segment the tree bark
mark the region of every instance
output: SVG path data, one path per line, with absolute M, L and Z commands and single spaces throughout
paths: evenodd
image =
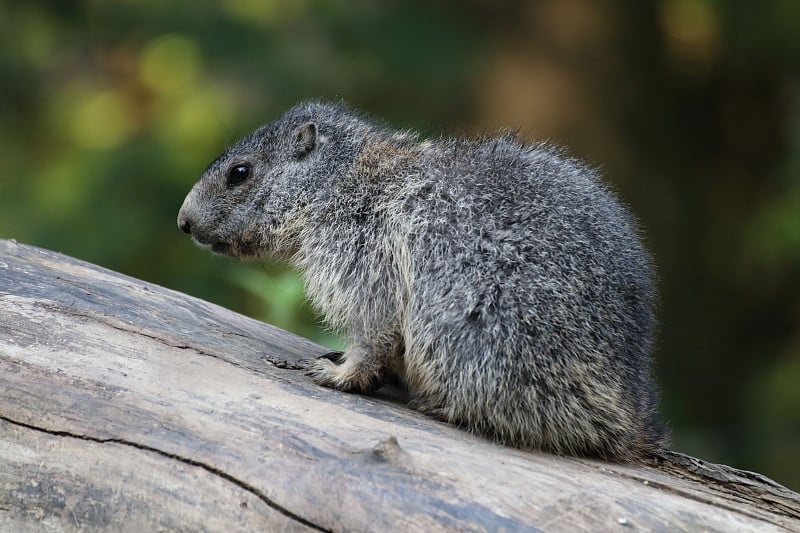
M 800 496 L 767 478 L 670 452 L 647 466 L 624 465 L 517 450 L 497 445 L 413 412 L 384 390 L 369 396 L 346 394 L 316 386 L 302 372 L 304 360 L 326 354 L 327 348 L 218 306 L 43 249 L 0 240 L 0 531 L 82 530 L 169 531 L 596 531 L 633 530 L 800 531 Z

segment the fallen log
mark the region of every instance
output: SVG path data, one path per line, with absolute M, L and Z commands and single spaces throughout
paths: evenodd
M 314 385 L 302 372 L 303 361 L 327 353 L 327 348 L 215 305 L 52 252 L 0 239 L 0 531 L 80 530 L 175 531 L 528 531 L 639 530 L 800 531 L 800 496 L 767 478 L 671 452 L 647 466 L 630 466 L 516 450 L 499 446 L 416 413 L 385 391 L 369 396 L 340 393 Z

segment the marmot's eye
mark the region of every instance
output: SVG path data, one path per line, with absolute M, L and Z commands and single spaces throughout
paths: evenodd
M 245 164 L 239 164 L 241 165 L 236 165 L 230 168 L 227 175 L 227 184 L 232 186 L 240 184 L 248 178 L 250 174 L 250 166 Z

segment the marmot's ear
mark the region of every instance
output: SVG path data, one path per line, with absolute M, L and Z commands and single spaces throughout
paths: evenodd
M 298 130 L 295 138 L 294 153 L 296 158 L 301 159 L 313 151 L 317 144 L 317 125 L 313 122 L 309 122 L 302 125 Z

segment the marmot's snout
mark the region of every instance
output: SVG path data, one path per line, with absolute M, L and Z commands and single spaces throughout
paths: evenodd
M 186 197 L 179 211 L 177 219 L 177 224 L 181 231 L 187 234 L 191 235 L 194 228 L 195 228 L 196 224 L 195 216 L 193 216 L 192 209 L 194 193 L 194 188 Z
M 191 233 L 192 224 L 189 218 L 185 217 L 180 212 L 178 219 L 178 226 L 184 233 L 189 234 Z

